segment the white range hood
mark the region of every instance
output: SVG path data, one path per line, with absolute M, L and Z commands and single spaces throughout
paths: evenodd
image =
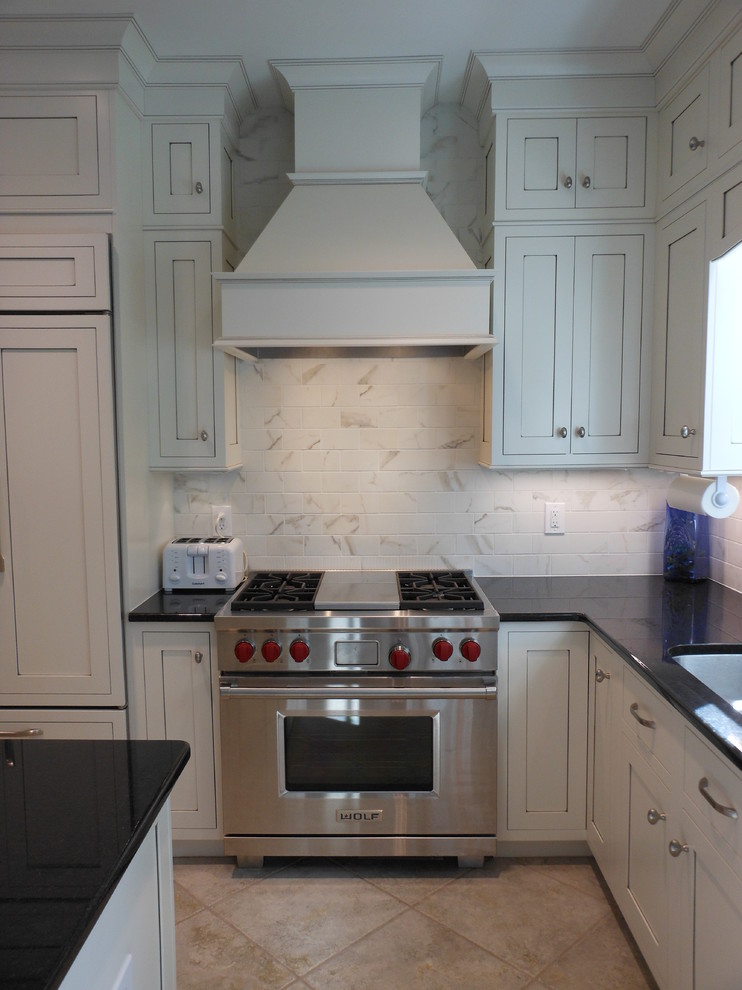
M 435 59 L 376 59 L 338 62 L 271 62 L 288 107 L 295 113 L 296 174 L 290 175 L 294 188 L 234 273 L 214 273 L 222 292 L 222 335 L 213 345 L 241 357 L 256 358 L 286 354 L 356 355 L 369 349 L 386 354 L 434 353 L 479 356 L 496 344 L 491 334 L 492 271 L 477 269 L 424 190 L 425 173 L 420 171 L 420 122 L 434 92 L 439 65 Z

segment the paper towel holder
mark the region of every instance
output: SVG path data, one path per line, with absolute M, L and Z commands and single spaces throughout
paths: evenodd
M 730 497 L 726 475 L 718 475 L 715 480 L 715 488 L 714 493 L 711 497 L 711 501 L 716 507 L 721 508 L 727 505 L 730 501 Z

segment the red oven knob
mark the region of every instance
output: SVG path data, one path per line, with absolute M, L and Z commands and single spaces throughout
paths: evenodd
M 453 654 L 453 646 L 446 638 L 438 638 L 433 644 L 432 650 L 435 657 L 437 659 L 444 662 L 449 660 Z
M 300 639 L 296 639 L 290 644 L 289 651 L 290 655 L 295 662 L 300 663 L 304 662 L 308 657 L 310 653 L 310 648 L 307 642 Z
M 242 639 L 234 646 L 234 652 L 235 656 L 240 663 L 247 663 L 252 659 L 255 653 L 255 649 L 254 644 L 247 640 Z
M 477 642 L 471 639 L 466 639 L 461 643 L 460 650 L 462 655 L 468 662 L 476 662 L 479 658 L 481 654 L 481 647 Z
M 408 648 L 401 645 L 394 646 L 389 654 L 389 662 L 396 670 L 404 670 L 409 664 L 411 660 L 410 652 Z
M 271 663 L 275 662 L 279 657 L 282 651 L 280 644 L 274 640 L 267 640 L 262 644 L 261 651 L 263 657 L 266 662 Z

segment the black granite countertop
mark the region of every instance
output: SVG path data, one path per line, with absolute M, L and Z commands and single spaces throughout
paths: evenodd
M 235 590 L 226 591 L 221 589 L 215 590 L 200 590 L 169 592 L 161 589 L 128 613 L 128 621 L 143 622 L 174 621 L 195 622 L 211 622 L 216 614 L 227 602 Z
M 690 720 L 716 747 L 742 770 L 742 715 L 675 662 L 667 651 L 676 646 L 742 642 L 742 594 L 710 581 L 693 584 L 665 581 L 662 576 L 628 576 L 624 577 L 476 578 L 503 621 L 577 620 L 585 622 L 606 638 L 637 672 L 648 680 L 668 702 Z
M 132 860 L 190 756 L 187 743 L 172 741 L 5 740 L 0 743 L 0 810 L 2 825 L 0 848 L 0 986 L 32 990 L 56 990 L 93 927 L 117 883 Z

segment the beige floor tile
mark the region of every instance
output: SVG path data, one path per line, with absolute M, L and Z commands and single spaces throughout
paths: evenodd
M 412 909 L 363 938 L 307 975 L 305 979 L 309 986 L 318 990 L 402 990 L 447 990 L 454 987 L 463 990 L 520 990 L 529 982 L 530 978 L 433 920 Z
M 417 908 L 512 964 L 536 976 L 598 922 L 611 912 L 607 902 L 584 894 L 569 885 L 554 880 L 540 867 L 504 860 L 496 864 L 491 870 L 475 871 L 436 892 L 419 904 Z
M 408 904 L 413 905 L 450 882 L 466 874 L 468 870 L 459 869 L 454 858 L 436 859 L 389 859 L 376 857 L 340 860 L 343 866 Z
M 186 888 L 176 881 L 174 884 L 174 896 L 175 918 L 176 924 L 202 910 L 205 905 L 188 891 Z
M 559 959 L 540 974 L 540 981 L 551 990 L 645 990 L 656 987 L 643 961 L 638 960 L 617 920 L 611 915 L 562 955 Z
M 241 933 L 208 910 L 204 910 L 176 926 L 176 957 L 178 990 L 280 990 L 291 985 L 296 976 Z
M 241 870 L 237 868 L 234 859 L 195 859 L 176 861 L 174 865 L 174 880 L 207 907 L 227 895 L 234 892 L 236 884 L 246 886 L 275 872 L 296 860 L 273 860 L 260 870 Z
M 217 902 L 212 909 L 243 932 L 300 976 L 348 945 L 405 910 L 402 902 L 335 863 L 310 861 L 280 871 Z
M 573 887 L 600 900 L 605 900 L 605 888 L 592 859 L 586 857 L 573 859 L 561 858 L 529 860 L 521 860 L 526 865 L 531 865 L 542 870 L 545 874 L 561 882 L 568 884 Z

